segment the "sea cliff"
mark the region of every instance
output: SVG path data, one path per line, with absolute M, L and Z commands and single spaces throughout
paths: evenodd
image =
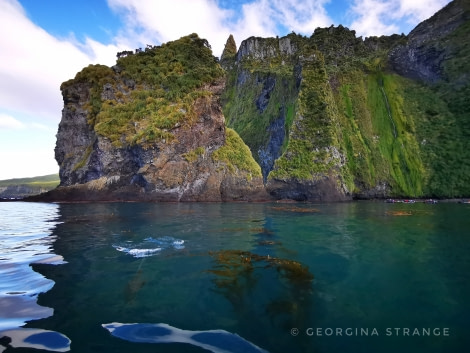
M 90 65 L 61 86 L 64 103 L 55 152 L 60 168 L 60 186 L 42 197 L 49 200 L 244 201 L 283 199 L 314 201 L 341 201 L 357 198 L 416 197 L 464 197 L 470 195 L 470 87 L 470 54 L 467 39 L 470 35 L 470 6 L 464 0 L 456 0 L 416 27 L 410 34 L 363 38 L 343 26 L 316 29 L 309 38 L 293 33 L 281 38 L 248 38 L 237 46 L 231 35 L 220 60 L 213 56 L 208 42 L 195 34 L 156 47 L 120 52 L 115 66 Z
M 355 31 L 342 26 L 316 29 L 310 38 L 292 33 L 282 38 L 249 38 L 242 42 L 236 54 L 225 53 L 221 61 L 227 71 L 228 81 L 223 98 L 224 112 L 228 125 L 236 130 L 251 149 L 262 170 L 267 189 L 274 197 L 315 201 L 357 198 L 414 197 L 461 197 L 470 194 L 470 173 L 469 76 L 470 70 L 467 40 L 470 34 L 470 14 L 468 1 L 453 1 L 443 9 L 416 27 L 410 34 L 363 38 L 356 36 Z
M 62 84 L 61 88 L 64 99 L 64 106 L 57 136 L 55 155 L 60 167 L 60 186 L 44 197 L 56 200 L 124 200 L 167 201 L 231 201 L 269 198 L 263 187 L 260 168 L 253 159 L 250 151 L 235 131 L 226 127 L 219 100 L 225 84 L 223 71 L 212 54 L 207 42 L 193 34 L 159 47 L 149 47 L 134 54 L 120 53 L 117 65 L 112 68 L 97 65 L 85 68 L 73 79 Z

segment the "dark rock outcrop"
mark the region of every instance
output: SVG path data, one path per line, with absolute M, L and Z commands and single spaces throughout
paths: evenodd
M 93 120 L 91 116 L 93 109 L 93 94 L 101 87 L 99 102 L 103 104 L 120 105 L 119 99 L 125 102 L 125 95 L 130 97 L 139 85 L 120 74 L 120 70 L 113 69 L 111 77 L 106 77 L 111 83 L 93 86 L 89 81 L 76 79 L 63 85 L 64 107 L 57 135 L 55 154 L 60 167 L 60 186 L 41 198 L 57 201 L 104 200 L 185 201 L 233 201 L 264 200 L 269 198 L 264 189 L 260 169 L 253 160 L 254 167 L 243 167 L 235 162 L 227 161 L 224 156 L 233 149 L 249 162 L 252 158 L 250 152 L 235 132 L 227 132 L 220 104 L 220 95 L 224 88 L 224 79 L 218 79 L 203 86 L 204 92 L 190 104 L 191 117 L 176 124 L 170 129 L 161 130 L 172 139 L 158 138 L 151 143 L 127 143 L 122 139 L 114 140 L 104 134 L 97 128 L 99 116 Z M 129 116 L 128 121 L 124 127 L 134 125 L 138 128 L 138 123 Z M 180 108 L 178 114 L 187 114 L 184 108 Z

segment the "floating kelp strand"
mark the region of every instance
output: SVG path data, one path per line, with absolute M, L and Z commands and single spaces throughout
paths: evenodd
M 238 250 L 222 250 L 217 252 L 210 252 L 209 255 L 214 256 L 218 264 L 217 269 L 219 272 L 221 266 L 225 271 L 229 272 L 241 267 L 254 267 L 258 262 L 263 268 L 275 268 L 285 277 L 290 281 L 298 282 L 299 281 L 311 282 L 313 280 L 313 276 L 307 267 L 296 261 L 292 260 L 279 258 L 268 255 L 261 255 L 252 253 L 248 251 Z M 209 270 L 210 273 L 215 270 Z
M 273 210 L 287 212 L 307 213 L 318 213 L 321 211 L 318 209 L 312 208 L 308 208 L 293 206 L 274 206 L 270 208 Z
M 386 215 L 395 216 L 411 216 L 412 214 L 412 212 L 410 211 L 388 211 L 387 210 Z

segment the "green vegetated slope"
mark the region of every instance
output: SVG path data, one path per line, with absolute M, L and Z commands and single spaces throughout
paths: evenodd
M 147 145 L 163 139 L 172 140 L 171 129 L 181 124 L 190 123 L 194 117 L 193 104 L 196 99 L 212 94 L 202 87 L 223 76 L 223 70 L 213 56 L 208 42 L 193 34 L 175 41 L 166 43 L 161 46 L 148 47 L 144 50 L 138 49 L 135 54 L 127 51 L 119 53 L 115 70 L 103 65 L 91 65 L 79 72 L 75 78 L 62 84 L 61 90 L 65 90 L 70 85 L 80 82 L 89 83 L 91 87 L 90 100 L 88 104 L 88 121 L 99 135 L 109 138 L 116 147 L 137 144 Z M 107 86 L 112 95 L 103 97 L 103 87 Z
M 177 143 L 172 130 L 179 127 L 190 128 L 197 118 L 198 113 L 195 107 L 196 100 L 211 97 L 210 85 L 224 77 L 224 71 L 214 56 L 207 40 L 199 38 L 197 34 L 192 34 L 158 46 L 148 46 L 144 49 L 137 49 L 135 53 L 131 51 L 118 52 L 117 64 L 112 68 L 102 65 L 90 65 L 77 74 L 75 78 L 63 83 L 61 87 L 67 105 L 67 88 L 80 83 L 89 85 L 90 96 L 85 106 L 88 123 L 98 135 L 109 139 L 115 148 L 125 148 L 138 145 L 149 149 L 156 143 Z M 197 156 L 198 150 L 186 156 L 186 160 L 194 160 Z M 230 130 L 228 142 L 234 141 L 236 132 Z M 251 155 L 237 157 L 244 161 L 250 159 L 254 164 Z M 238 153 L 250 153 L 248 148 L 240 148 Z M 83 162 L 89 160 L 86 152 Z M 233 161 L 233 165 L 238 165 L 239 161 Z M 88 146 L 91 154 L 93 145 Z M 250 166 L 250 173 L 254 169 Z
M 245 142 L 249 146 L 256 161 L 261 165 L 265 180 L 274 162 L 286 149 L 289 132 L 292 125 L 295 110 L 295 106 L 299 90 L 296 84 L 293 58 L 289 55 L 279 52 L 278 40 L 274 38 L 262 39 L 266 50 L 276 54 L 260 59 L 246 57 L 235 66 L 235 58 L 236 52 L 225 50 L 221 61 L 227 69 L 227 78 L 226 89 L 223 96 L 223 106 L 227 125 L 234 128 L 243 138 Z M 282 142 L 279 146 L 274 146 L 274 157 L 269 160 L 265 158 L 267 146 L 274 136 Z M 232 45 L 233 37 L 230 38 L 226 46 Z
M 425 180 L 425 169 L 423 165 L 419 144 L 417 140 L 414 119 L 406 107 L 411 103 L 403 90 L 411 83 L 390 71 L 387 66 L 387 49 L 404 39 L 400 36 L 378 39 L 374 38 L 367 42 L 355 37 L 355 32 L 341 26 L 337 28 L 317 29 L 311 39 L 325 55 L 326 69 L 330 78 L 331 86 L 338 110 L 338 118 L 341 128 L 340 139 L 343 152 L 346 158 L 346 165 L 354 181 L 349 185 L 353 193 L 367 195 L 369 190 L 385 189 L 391 196 L 423 196 Z
M 458 197 L 470 194 L 470 151 L 468 139 L 470 132 L 469 50 L 463 39 L 469 36 L 468 22 L 441 38 L 448 56 L 439 69 L 443 72 L 440 79 L 431 83 L 404 77 L 393 70 L 389 61 L 389 51 L 400 45 L 407 45 L 408 38 L 404 35 L 364 39 L 355 37 L 355 32 L 341 26 L 319 29 L 309 38 L 292 34 L 288 36 L 294 48 L 292 54 L 286 55 L 279 51 L 280 40 L 272 38 L 258 41 L 254 49 L 228 68 L 229 76 L 224 110 L 229 125 L 235 129 L 252 149 L 258 162 L 262 163 L 262 156 L 256 152 L 267 146 L 272 135 L 270 124 L 280 116 L 279 111 L 289 112 L 285 115 L 285 138 L 282 142 L 281 155 L 272 167 L 267 178 L 291 177 L 301 180 L 310 179 L 322 172 L 331 174 L 332 170 L 327 164 L 332 163 L 333 172 L 337 172 L 351 194 L 359 197 L 388 196 L 410 196 Z M 262 112 L 257 106 L 271 76 L 275 78 L 266 107 Z M 273 57 L 262 57 L 265 52 L 273 53 Z M 341 156 L 334 154 L 336 147 Z
M 308 51 L 304 48 L 305 57 L 302 61 L 302 80 L 296 106 L 295 118 L 289 129 L 290 130 L 285 151 L 281 157 L 277 160 L 269 177 L 284 180 L 292 178 L 299 180 L 308 179 L 331 172 L 340 163 L 339 156 L 335 155 L 340 147 L 338 137 L 339 133 L 338 116 L 332 93 L 330 88 L 322 54 L 313 50 Z
M 12 179 L 0 180 L 0 187 L 15 186 L 22 185 L 26 185 L 31 187 L 52 189 L 57 186 L 60 182 L 58 174 L 53 174 L 49 175 L 35 177 L 25 178 L 16 178 Z
M 470 195 L 470 47 L 468 39 L 470 35 L 470 2 L 463 0 L 455 0 L 447 6 L 457 12 L 458 7 L 462 24 L 454 30 L 436 39 L 430 46 L 440 48 L 444 58 L 440 68 L 443 79 L 430 86 L 431 93 L 427 93 L 426 89 L 421 87 L 416 91 L 416 100 L 418 104 L 414 107 L 420 112 L 418 121 L 420 129 L 427 134 L 422 137 L 427 139 L 423 147 L 427 157 L 427 161 L 432 172 L 429 181 L 430 190 L 438 195 L 465 196 Z M 445 12 L 436 14 L 436 21 L 442 18 Z

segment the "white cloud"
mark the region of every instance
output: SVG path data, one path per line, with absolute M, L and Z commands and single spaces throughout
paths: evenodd
M 178 0 L 164 1 L 142 0 L 108 0 L 109 6 L 123 17 L 126 24 L 125 29 L 120 33 L 119 42 L 126 43 L 128 47 L 133 48 L 137 45 L 142 46 L 170 41 L 195 32 L 200 36 L 207 39 L 211 45 L 215 56 L 220 56 L 229 34 L 233 34 L 237 43 L 251 36 L 267 37 L 281 35 L 278 31 L 279 23 L 289 31 L 294 31 L 310 35 L 316 27 L 328 26 L 332 23 L 323 6 L 330 0 L 303 1 L 299 0 L 257 0 L 244 3 L 241 7 L 241 13 L 237 14 L 232 10 L 222 9 L 215 0 Z
M 39 130 L 53 132 L 55 133 L 57 129 L 55 126 L 54 128 L 47 125 L 35 122 L 33 122 L 29 124 L 26 126 L 34 130 Z
M 54 158 L 54 151 L 53 146 L 44 145 L 36 148 L 27 150 L 18 146 L 14 146 L 14 148 L 20 148 L 19 150 L 0 150 L 0 161 L 1 165 L 0 180 L 24 177 L 32 177 L 57 173 L 59 168 Z
M 22 121 L 8 114 L 0 112 L 0 130 L 26 130 L 37 131 L 39 130 L 52 132 L 56 132 L 56 125 L 52 124 L 45 124 L 34 121 Z
M 353 19 L 350 28 L 355 30 L 360 35 L 367 36 L 399 34 L 405 30 L 401 26 L 406 22 L 411 30 L 422 21 L 430 17 L 451 0 L 415 0 L 411 1 L 407 0 L 355 0 L 349 12 Z
M 242 7 L 242 15 L 238 21 L 229 25 L 229 29 L 236 39 L 238 46 L 243 40 L 253 36 L 265 37 L 276 36 L 276 29 L 275 14 L 269 1 L 267 0 L 261 0 L 245 4 Z
M 32 23 L 19 3 L 15 0 L 0 0 L 0 81 L 0 178 L 31 176 L 56 172 L 58 168 L 54 156 L 55 135 L 63 104 L 59 84 L 71 78 L 84 67 L 92 63 L 114 64 L 118 47 L 114 45 L 104 45 L 86 37 L 85 43 L 79 43 L 72 34 L 67 38 L 58 39 Z
M 22 122 L 16 119 L 9 115 L 0 113 L 0 130 L 20 129 L 24 128 L 25 126 Z
M 195 32 L 200 36 L 208 39 L 214 50 L 215 55 L 223 50 L 223 46 L 229 34 L 227 28 L 224 24 L 232 14 L 231 11 L 219 8 L 214 0 L 181 0 L 163 1 L 141 0 L 108 0 L 109 7 L 123 16 L 126 26 L 119 36 L 119 41 L 127 44 L 128 47 L 134 48 L 138 45 L 142 46 L 170 41 Z
M 415 0 L 411 1 L 407 0 L 399 0 L 399 11 L 398 13 L 400 17 L 408 17 L 408 20 L 416 25 L 422 21 L 427 19 L 446 5 L 451 1 L 449 0 Z
M 303 0 L 275 0 L 271 2 L 272 6 L 276 11 L 276 20 L 289 30 L 309 35 L 312 34 L 317 27 L 329 27 L 333 22 L 325 10 L 325 5 L 331 0 L 301 1 Z
M 389 35 L 398 32 L 398 28 L 395 24 L 391 24 L 388 20 L 393 12 L 393 1 L 369 0 L 356 0 L 351 9 L 351 11 L 355 20 L 351 23 L 350 28 L 356 31 L 358 34 L 366 37 L 371 36 Z
M 53 123 L 45 124 L 32 121 L 20 122 L 18 118 L 13 118 L 10 114 L 0 113 L 0 180 L 17 177 L 35 176 L 49 174 L 57 172 L 58 168 L 57 163 L 54 158 L 54 152 L 56 127 Z
M 0 36 L 0 66 L 0 107 L 7 110 L 21 112 L 48 119 L 59 120 L 62 103 L 59 87 L 62 82 L 71 78 L 84 67 L 93 62 L 103 61 L 105 63 L 112 64 L 118 49 L 114 46 L 105 46 L 88 39 L 81 49 L 73 40 L 57 39 L 30 21 L 22 8 L 16 0 L 0 0 L 0 32 L 5 35 Z M 114 55 L 109 55 L 112 50 Z

